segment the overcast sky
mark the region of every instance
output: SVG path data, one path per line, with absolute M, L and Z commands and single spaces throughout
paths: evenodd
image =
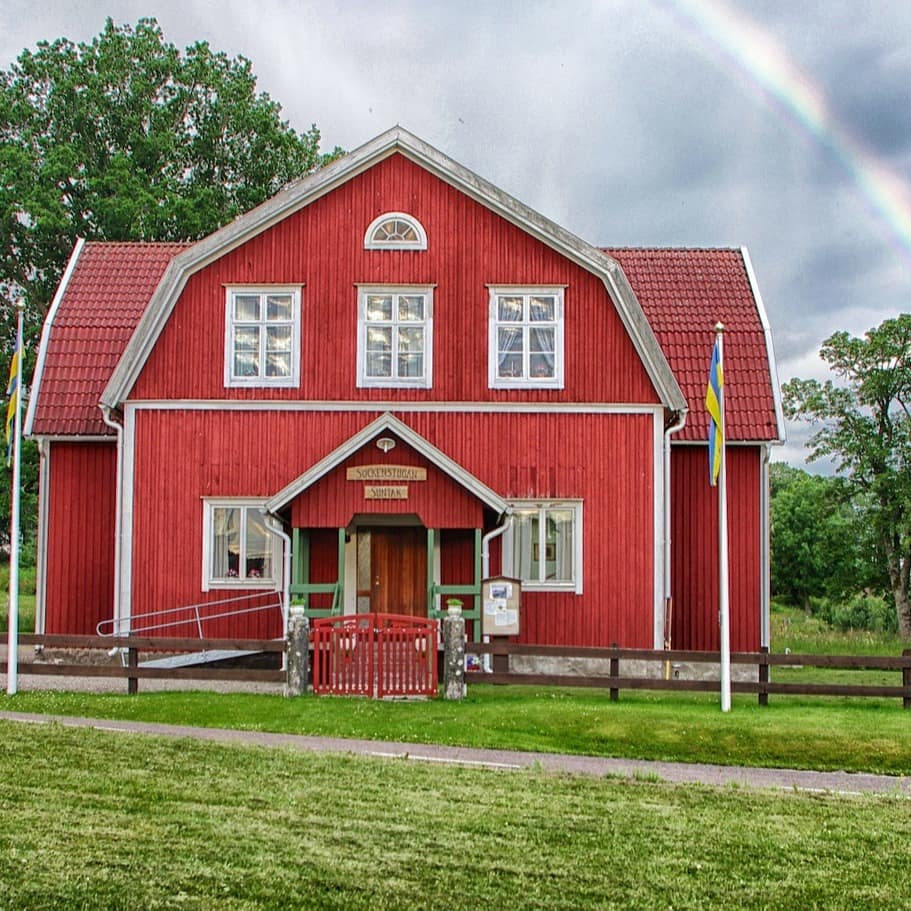
M 83 42 L 100 33 L 106 16 L 133 25 L 141 15 L 157 17 L 167 39 L 182 48 L 198 40 L 252 61 L 260 89 L 282 104 L 284 115 L 298 131 L 317 123 L 326 149 L 356 147 L 397 122 L 585 240 L 600 246 L 747 246 L 771 322 L 780 378 L 826 376 L 815 351 L 835 329 L 858 334 L 911 307 L 911 0 L 603 0 L 599 2 L 483 2 L 283 0 L 50 0 L 4 0 L 0 6 L 0 68 L 7 68 L 25 47 L 62 36 Z M 790 427 L 791 444 L 777 455 L 799 463 L 805 434 Z

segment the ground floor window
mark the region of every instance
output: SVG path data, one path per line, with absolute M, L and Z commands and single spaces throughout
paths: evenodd
M 522 580 L 524 587 L 531 590 L 556 588 L 572 590 L 580 594 L 582 590 L 582 501 L 540 501 L 535 503 L 521 502 L 513 503 L 513 523 L 504 543 L 504 572 Z
M 276 555 L 277 537 L 269 532 L 264 515 L 260 513 L 261 502 L 223 502 L 205 501 L 204 506 L 204 587 L 236 584 L 243 587 L 272 587 L 275 583 L 275 567 L 279 562 Z

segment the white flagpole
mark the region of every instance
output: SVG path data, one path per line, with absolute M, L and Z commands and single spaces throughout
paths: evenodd
M 729 602 L 728 555 L 727 507 L 726 484 L 726 439 L 724 390 L 726 381 L 723 353 L 723 340 L 724 326 L 719 322 L 715 327 L 719 356 L 723 379 L 718 392 L 722 436 L 720 467 L 718 485 L 719 495 L 718 499 L 719 513 L 718 521 L 719 529 L 719 595 L 721 707 L 722 712 L 729 712 L 731 708 L 731 678 Z
M 17 397 L 14 424 L 12 493 L 10 543 L 10 564 L 7 673 L 7 694 L 14 695 L 18 690 L 18 637 L 19 615 L 19 561 L 20 539 L 21 463 L 21 410 L 23 398 L 22 379 L 22 369 L 24 353 L 23 332 L 24 303 L 21 299 L 17 304 L 18 315 L 17 324 L 17 347 L 18 353 L 16 383 L 16 393 Z

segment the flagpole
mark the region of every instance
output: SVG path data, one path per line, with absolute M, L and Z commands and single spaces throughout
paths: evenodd
M 718 393 L 722 435 L 718 486 L 719 570 L 719 614 L 720 636 L 720 699 L 722 712 L 729 712 L 731 708 L 731 671 L 730 646 L 728 551 L 726 468 L 725 383 L 721 383 Z M 724 325 L 719 322 L 715 327 L 720 363 L 724 372 L 723 345 Z
M 13 466 L 10 541 L 10 564 L 7 672 L 7 694 L 14 695 L 18 690 L 19 577 L 20 527 L 21 481 L 21 416 L 22 394 L 23 334 L 24 303 L 20 298 L 16 305 L 18 311 L 16 351 L 18 352 L 15 386 L 16 403 L 15 408 L 13 447 Z

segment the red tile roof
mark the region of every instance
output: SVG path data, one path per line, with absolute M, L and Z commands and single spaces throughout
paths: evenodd
M 673 437 L 679 441 L 706 441 L 709 423 L 704 401 L 716 322 L 724 323 L 724 372 L 727 439 L 734 441 L 767 441 L 779 438 L 773 389 L 773 377 L 765 331 L 742 251 L 733 249 L 673 249 L 624 248 L 604 250 L 621 264 L 690 407 L 685 428 Z
M 188 245 L 179 243 L 142 243 L 86 242 L 54 316 L 47 343 L 31 432 L 36 435 L 106 435 L 114 432 L 103 422 L 98 403 L 102 392 L 170 260 Z
M 775 440 L 778 435 L 771 373 L 765 333 L 742 254 L 739 250 L 621 248 L 604 250 L 621 264 L 691 409 L 685 427 L 674 439 L 703 442 L 707 436 L 707 418 L 703 402 L 715 322 L 725 323 L 725 381 L 729 440 Z M 92 242 L 85 245 L 54 316 L 47 344 L 31 433 L 38 435 L 105 435 L 113 433 L 102 421 L 97 402 L 170 260 L 188 245 L 176 243 L 114 243 Z

